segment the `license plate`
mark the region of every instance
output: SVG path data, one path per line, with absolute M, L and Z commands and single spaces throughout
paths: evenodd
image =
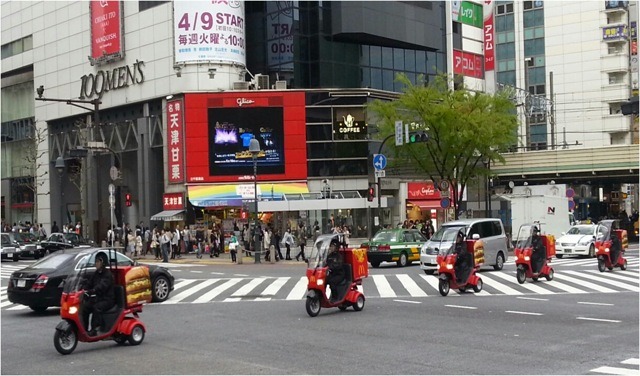
M 565 249 L 564 252 L 567 253 L 572 253 L 572 250 L 570 249 Z
M 369 249 L 374 252 L 377 251 L 377 247 L 374 246 Z
M 13 253 L 7 253 L 7 257 L 10 258 L 14 257 L 13 256 Z
M 17 283 L 17 287 L 25 287 L 26 285 L 26 280 L 22 279 L 18 279 Z

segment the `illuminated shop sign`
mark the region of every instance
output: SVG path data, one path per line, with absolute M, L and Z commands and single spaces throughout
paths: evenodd
M 627 25 L 619 25 L 613 26 L 603 27 L 603 40 L 609 40 L 616 39 L 627 38 L 628 34 L 628 29 Z
M 335 118 L 333 127 L 334 139 L 337 140 L 353 140 L 366 139 L 367 135 L 367 125 L 364 119 L 364 112 L 362 108 L 338 108 L 334 110 Z
M 454 73 L 469 77 L 482 78 L 484 77 L 483 62 L 485 58 L 481 55 L 475 54 L 468 52 L 456 50 L 453 50 L 453 55 Z

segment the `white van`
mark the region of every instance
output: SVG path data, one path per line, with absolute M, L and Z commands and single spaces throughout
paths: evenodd
M 452 247 L 455 240 L 455 235 L 458 231 L 447 231 L 448 238 L 444 238 L 445 230 L 450 229 L 463 229 L 468 239 L 471 239 L 476 233 L 483 242 L 485 262 L 482 266 L 492 266 L 496 270 L 501 270 L 508 258 L 509 244 L 502 223 L 499 219 L 487 218 L 477 218 L 452 221 L 443 224 L 441 228 L 422 246 L 420 253 L 420 267 L 427 274 L 432 274 L 437 271 L 438 267 L 436 259 L 440 250 L 446 250 Z

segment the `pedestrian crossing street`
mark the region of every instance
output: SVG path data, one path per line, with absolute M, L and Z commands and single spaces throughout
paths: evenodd
M 604 366 L 593 369 L 589 371 L 589 374 L 597 374 L 620 375 L 640 375 L 640 358 L 631 358 L 621 362 L 614 367 L 610 366 Z

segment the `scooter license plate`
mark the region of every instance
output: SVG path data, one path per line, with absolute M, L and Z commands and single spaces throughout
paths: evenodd
M 18 279 L 17 282 L 17 287 L 25 287 L 26 285 L 26 280 L 22 279 Z

